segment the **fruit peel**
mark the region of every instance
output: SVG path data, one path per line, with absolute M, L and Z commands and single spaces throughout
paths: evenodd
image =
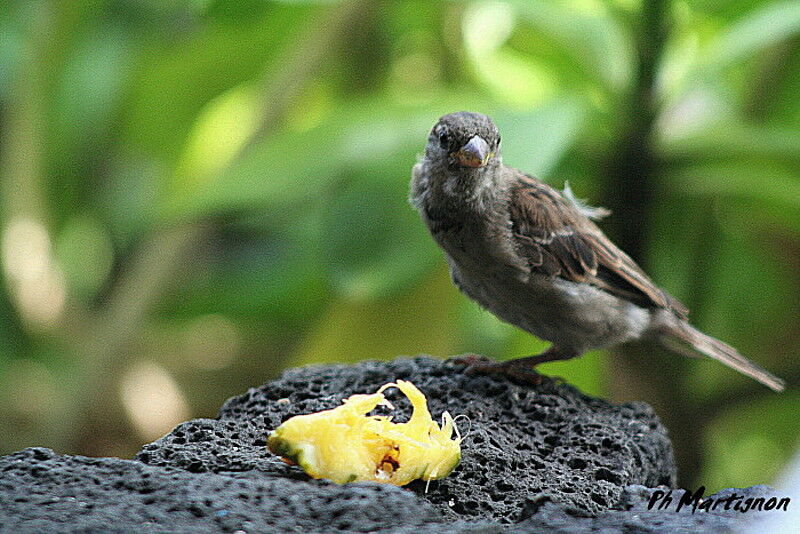
M 371 481 L 402 486 L 416 479 L 435 480 L 448 476 L 459 463 L 461 456 L 460 444 L 461 438 L 450 413 L 444 412 L 441 428 L 432 418 L 427 406 L 427 400 L 420 390 L 409 381 L 398 380 L 383 386 L 374 394 L 359 394 L 349 397 L 337 408 L 290 418 L 270 433 L 267 443 L 269 449 L 289 463 L 298 465 L 312 478 L 325 478 L 340 484 L 357 481 Z M 385 390 L 394 386 L 409 398 L 413 408 L 412 416 L 406 423 L 392 423 L 392 416 L 366 415 L 380 405 L 393 408 L 383 394 Z

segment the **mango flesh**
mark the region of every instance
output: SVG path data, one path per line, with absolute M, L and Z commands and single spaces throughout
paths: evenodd
M 334 409 L 292 417 L 270 433 L 267 444 L 270 450 L 288 462 L 299 465 L 307 474 L 315 478 L 326 478 L 340 484 L 356 481 L 372 481 L 402 486 L 416 479 L 431 480 L 443 478 L 450 474 L 460 461 L 460 436 L 453 438 L 454 431 L 458 434 L 452 417 L 445 411 L 441 428 L 431 417 L 425 396 L 410 382 L 400 380 L 382 386 L 374 395 L 358 394 L 345 399 L 342 405 Z M 412 417 L 405 423 L 393 423 L 390 416 L 366 416 L 368 412 L 381 405 L 393 408 L 385 398 L 382 391 L 395 386 L 408 397 L 413 407 Z

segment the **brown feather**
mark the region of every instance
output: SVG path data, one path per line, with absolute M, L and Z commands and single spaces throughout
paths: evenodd
M 592 221 L 561 196 L 559 192 L 535 178 L 520 173 L 510 193 L 509 213 L 519 252 L 526 258 L 532 271 L 549 276 L 559 276 L 570 281 L 591 284 L 619 297 L 630 300 L 642 306 L 671 309 L 678 317 L 686 318 L 689 310 L 674 298 L 655 285 L 630 257 L 613 244 Z

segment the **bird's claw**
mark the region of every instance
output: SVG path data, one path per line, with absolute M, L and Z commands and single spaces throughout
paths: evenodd
M 470 376 L 481 375 L 502 375 L 516 382 L 528 385 L 539 385 L 546 377 L 538 373 L 533 367 L 515 364 L 515 360 L 511 360 L 502 362 L 498 362 L 481 355 L 469 353 L 451 358 L 449 361 L 455 364 L 464 366 L 463 373 Z
M 544 380 L 549 378 L 539 373 L 532 367 L 528 367 L 517 365 L 507 365 L 505 369 L 504 374 L 513 381 L 527 385 L 532 385 L 536 386 L 541 384 Z
M 493 366 L 499 363 L 485 356 L 473 353 L 466 353 L 449 358 L 446 362 L 466 367 L 465 372 L 474 366 Z

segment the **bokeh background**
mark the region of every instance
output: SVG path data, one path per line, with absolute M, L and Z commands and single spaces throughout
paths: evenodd
M 189 417 L 213 417 L 224 399 L 264 382 L 290 366 L 429 353 L 441 357 L 470 351 L 505 358 L 540 352 L 546 344 L 498 321 L 462 296 L 451 286 L 441 254 L 406 201 L 410 171 L 438 115 L 464 108 L 492 114 L 503 133 L 505 161 L 561 187 L 566 179 L 578 195 L 615 212 L 602 226 L 664 286 L 691 308 L 694 324 L 729 342 L 792 384 L 778 395 L 714 362 L 676 357 L 649 346 L 635 346 L 544 366 L 545 372 L 566 377 L 589 394 L 651 403 L 670 429 L 679 454 L 682 484 L 715 488 L 771 482 L 799 444 L 800 397 L 800 3 L 795 0 L 525 0 L 500 2 L 189 0 L 10 0 L 0 2 L 0 453 L 38 444 L 63 452 L 126 457 Z

